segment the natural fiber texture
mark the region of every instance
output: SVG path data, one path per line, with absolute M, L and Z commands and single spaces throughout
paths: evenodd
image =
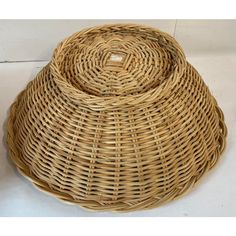
M 73 35 L 58 45 L 51 61 L 37 76 L 18 97 L 11 109 L 8 124 L 8 142 L 11 158 L 22 174 L 28 177 L 37 187 L 63 200 L 81 205 L 86 208 L 98 210 L 129 211 L 156 207 L 183 194 L 199 180 L 202 175 L 214 166 L 223 150 L 225 145 L 226 128 L 222 112 L 198 73 L 186 60 L 184 53 L 176 41 L 170 36 L 160 31 L 141 25 L 108 25 L 85 30 Z

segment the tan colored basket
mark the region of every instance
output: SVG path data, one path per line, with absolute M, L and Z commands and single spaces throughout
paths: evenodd
M 156 207 L 183 194 L 199 180 L 201 176 L 214 166 L 225 146 L 226 129 L 222 112 L 198 73 L 186 60 L 184 53 L 176 41 L 170 36 L 158 30 L 138 25 L 120 25 L 107 25 L 84 30 L 71 36 L 58 45 L 51 61 L 37 76 L 18 97 L 16 101 L 11 107 L 8 123 L 8 144 L 11 158 L 23 175 L 27 177 L 39 188 L 65 201 L 78 204 L 86 208 L 97 210 L 130 211 Z

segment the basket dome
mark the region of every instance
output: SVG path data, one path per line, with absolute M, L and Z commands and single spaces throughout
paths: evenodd
M 183 194 L 199 180 L 201 176 L 214 166 L 223 150 L 225 145 L 226 128 L 222 111 L 197 71 L 187 62 L 182 49 L 172 37 L 158 30 L 138 25 L 115 24 L 87 29 L 77 33 L 61 42 L 55 50 L 52 59 L 18 97 L 11 107 L 8 123 L 8 144 L 11 158 L 23 175 L 27 177 L 39 188 L 65 201 L 78 204 L 83 207 L 96 210 L 130 211 L 156 207 Z

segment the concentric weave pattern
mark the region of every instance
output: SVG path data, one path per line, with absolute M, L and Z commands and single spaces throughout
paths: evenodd
M 11 156 L 19 170 L 41 189 L 54 195 L 63 200 L 78 204 L 89 209 L 100 210 L 129 211 L 156 207 L 181 195 L 194 185 L 205 172 L 214 166 L 224 148 L 226 132 L 223 115 L 214 98 L 195 69 L 186 61 L 183 51 L 174 39 L 165 33 L 146 27 L 134 25 L 108 25 L 82 31 L 71 36 L 58 45 L 51 61 L 37 76 L 18 97 L 12 106 L 8 124 L 8 144 Z

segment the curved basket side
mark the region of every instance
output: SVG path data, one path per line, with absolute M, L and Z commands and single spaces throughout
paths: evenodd
M 16 103 L 15 101 L 11 106 L 10 113 L 8 119 L 7 128 L 8 132 L 7 135 L 7 139 L 9 154 L 11 159 L 16 166 L 18 170 L 23 176 L 31 181 L 35 187 L 42 191 L 55 197 L 67 203 L 71 204 L 77 204 L 84 208 L 91 210 L 102 211 L 129 212 L 129 211 L 151 209 L 157 207 L 174 199 L 176 199 L 183 195 L 193 187 L 203 175 L 207 173 L 218 161 L 220 156 L 223 152 L 225 148 L 225 144 L 227 133 L 227 129 L 224 120 L 223 112 L 217 104 L 216 100 L 213 97 L 219 119 L 220 135 L 218 141 L 218 146 L 215 154 L 203 169 L 202 173 L 197 176 L 195 176 L 181 189 L 177 189 L 173 191 L 168 195 L 161 199 L 150 198 L 146 200 L 134 205 L 130 205 L 123 202 L 107 205 L 100 204 L 99 202 L 91 200 L 89 201 L 79 201 L 74 199 L 68 194 L 62 193 L 50 188 L 50 186 L 45 182 L 37 178 L 21 160 L 20 155 L 14 143 L 14 121 L 17 111 L 17 106 L 23 92 L 18 96 Z

